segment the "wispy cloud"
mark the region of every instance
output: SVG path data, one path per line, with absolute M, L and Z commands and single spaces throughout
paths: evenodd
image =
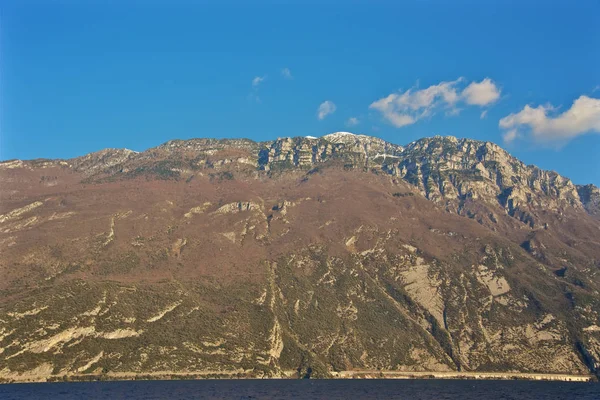
M 346 125 L 349 127 L 355 126 L 359 124 L 360 122 L 358 118 L 354 117 L 350 117 L 346 122 Z
M 520 136 L 517 129 L 511 129 L 507 131 L 502 135 L 502 137 L 504 142 L 507 143 L 507 144 L 512 142 Z
M 450 107 L 445 113 L 446 116 L 458 116 L 463 109 L 462 108 L 454 107 Z
M 249 94 L 247 98 L 248 98 L 248 100 L 260 103 L 262 102 L 261 99 L 258 94 L 259 92 L 259 86 L 267 79 L 267 75 L 262 75 L 264 76 L 257 76 L 252 79 L 252 90 Z
M 328 100 L 327 100 L 320 104 L 320 105 L 317 112 L 317 116 L 319 120 L 323 120 L 325 118 L 329 115 L 334 113 L 336 110 L 336 106 L 332 101 Z
M 557 109 L 551 105 L 540 105 L 534 108 L 527 104 L 520 112 L 511 114 L 499 120 L 499 127 L 505 131 L 503 137 L 505 142 L 509 143 L 520 137 L 530 134 L 537 142 L 564 142 L 587 133 L 600 133 L 600 99 L 593 98 L 583 95 L 574 101 L 570 108 L 562 113 L 556 114 Z
M 263 76 L 256 76 L 252 81 L 252 86 L 253 88 L 257 88 L 260 84 L 266 80 L 267 76 L 265 75 Z
M 451 116 L 457 115 L 461 110 L 458 106 L 460 104 L 484 106 L 490 105 L 499 98 L 500 90 L 491 79 L 487 78 L 479 82 L 472 82 L 461 91 L 465 78 L 459 78 L 453 81 L 441 82 L 423 89 L 412 88 L 402 92 L 393 93 L 372 103 L 369 108 L 379 111 L 393 126 L 400 127 L 413 124 L 422 119 L 433 116 L 441 110 L 445 110 L 446 115 Z
M 250 93 L 249 93 L 247 97 L 248 101 L 252 101 L 258 103 L 262 103 L 261 98 L 256 93 L 252 92 Z
M 289 68 L 286 67 L 281 70 L 281 75 L 286 79 L 293 79 L 293 76 Z
M 487 115 L 488 110 L 483 110 L 485 111 L 482 111 L 480 115 L 480 119 L 484 119 L 488 116 Z

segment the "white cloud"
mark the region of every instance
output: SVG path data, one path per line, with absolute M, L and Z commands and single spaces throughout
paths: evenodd
M 485 106 L 491 104 L 500 98 L 500 90 L 490 78 L 486 78 L 479 82 L 472 82 L 463 90 L 462 95 L 466 103 L 472 105 Z
M 281 75 L 286 79 L 293 79 L 292 73 L 291 72 L 289 68 L 283 68 L 281 71 Z
M 354 117 L 350 117 L 346 122 L 346 125 L 349 126 L 349 127 L 358 125 L 360 122 L 358 118 Z
M 487 115 L 488 110 L 483 110 L 485 111 L 482 111 L 480 115 L 480 119 L 485 119 Z
M 264 76 L 256 76 L 252 81 L 252 86 L 255 88 L 257 88 L 262 82 L 266 80 L 267 76 L 266 75 Z
M 600 99 L 593 98 L 583 95 L 574 101 L 569 109 L 558 115 L 552 116 L 556 109 L 550 105 L 540 105 L 536 108 L 527 105 L 519 112 L 508 115 L 499 121 L 499 127 L 507 131 L 504 135 L 505 141 L 509 142 L 522 135 L 524 130 L 529 131 L 535 140 L 542 142 L 568 140 L 583 134 L 593 132 L 600 133 Z
M 462 109 L 457 106 L 463 104 L 485 106 L 494 103 L 500 96 L 500 90 L 491 79 L 486 78 L 479 82 L 472 82 L 462 91 L 460 87 L 464 85 L 464 78 L 459 78 L 453 81 L 443 82 L 420 90 L 412 88 L 404 92 L 393 93 L 372 103 L 369 108 L 379 111 L 393 126 L 400 127 L 413 124 L 424 118 L 432 116 L 444 109 L 447 116 L 457 116 Z
M 323 120 L 326 116 L 331 114 L 335 112 L 336 110 L 336 105 L 331 101 L 327 100 L 320 104 L 317 114 L 319 120 Z
M 410 89 L 402 93 L 393 93 L 372 103 L 369 108 L 374 109 L 382 113 L 385 118 L 396 127 L 400 127 L 412 124 L 423 118 L 434 115 L 438 109 L 443 107 L 452 108 L 460 98 L 456 88 L 456 86 L 463 80 L 460 78 L 454 81 L 444 82 L 429 87 L 425 89 L 417 90 Z

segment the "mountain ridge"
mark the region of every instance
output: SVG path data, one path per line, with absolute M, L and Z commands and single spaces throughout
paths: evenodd
M 347 132 L 335 132 L 321 137 L 281 137 L 274 140 L 257 142 L 250 139 L 216 139 L 210 138 L 174 139 L 141 152 L 125 149 L 109 148 L 68 159 L 9 160 L 0 162 L 0 168 L 15 165 L 42 165 L 56 163 L 63 165 L 67 164 L 92 176 L 99 169 L 112 167 L 136 159 L 144 159 L 160 151 L 186 150 L 201 152 L 206 151 L 206 146 L 214 146 L 246 150 L 254 153 L 256 160 L 251 157 L 244 158 L 242 162 L 253 165 L 260 169 L 270 168 L 268 160 L 261 165 L 261 151 L 264 157 L 276 157 L 279 166 L 291 168 L 317 164 L 324 161 L 331 152 L 340 151 L 352 151 L 358 154 L 364 152 L 365 164 L 379 158 L 379 164 L 389 166 L 387 172 L 407 178 L 413 184 L 420 187 L 426 196 L 436 200 L 447 196 L 444 189 L 446 182 L 437 182 L 437 187 L 430 195 L 430 175 L 423 176 L 419 166 L 415 166 L 417 170 L 409 171 L 401 169 L 411 166 L 408 160 L 415 157 L 415 152 L 422 152 L 434 143 L 441 144 L 446 151 L 452 150 L 452 145 L 463 147 L 477 147 L 476 153 L 470 152 L 470 156 L 478 158 L 477 152 L 499 154 L 501 160 L 510 163 L 514 169 L 528 170 L 530 175 L 538 175 L 546 181 L 544 187 L 548 186 L 550 180 L 557 181 L 577 196 L 583 208 L 591 210 L 592 215 L 599 215 L 600 206 L 597 197 L 598 188 L 591 184 L 583 185 L 576 185 L 569 179 L 551 170 L 544 170 L 534 165 L 526 165 L 500 146 L 492 142 L 449 136 L 435 136 L 418 139 L 404 146 L 391 143 L 377 137 Z M 289 153 L 294 151 L 305 154 L 301 160 L 289 159 Z M 321 145 L 321 154 L 306 154 L 315 152 L 314 146 Z M 451 188 L 453 195 L 462 195 L 460 188 Z M 323 147 L 323 142 L 332 144 L 331 148 Z M 474 164 L 468 168 L 486 169 Z M 501 185 L 502 191 L 513 185 Z M 411 178 L 411 174 L 421 176 L 421 181 L 415 177 Z M 394 161 L 398 161 L 398 166 L 394 169 Z M 374 146 L 373 152 L 369 153 L 369 149 Z M 436 160 L 427 159 L 430 164 Z M 281 151 L 288 153 L 282 157 Z
M 405 145 L 396 144 L 374 136 L 359 134 L 348 132 L 335 132 L 330 134 L 326 134 L 319 137 L 309 136 L 282 137 L 272 140 L 260 141 L 256 141 L 246 138 L 204 138 L 200 137 L 185 139 L 172 139 L 153 147 L 141 151 L 137 151 L 126 148 L 106 148 L 70 158 L 52 158 L 14 159 L 0 160 L 0 165 L 27 163 L 60 162 L 67 162 L 95 156 L 100 156 L 112 152 L 130 154 L 141 154 L 159 148 L 164 148 L 171 144 L 185 142 L 183 143 L 198 141 L 225 142 L 243 142 L 252 143 L 258 145 L 266 145 L 271 144 L 279 140 L 292 140 L 299 139 L 318 140 L 323 139 L 331 141 L 334 136 L 341 133 L 353 137 L 378 141 L 401 150 L 407 149 L 419 142 L 436 139 L 442 139 L 452 141 L 461 141 L 479 144 L 480 145 L 491 145 L 496 147 L 507 153 L 510 157 L 515 158 L 505 149 L 493 142 L 467 138 L 460 138 L 450 135 L 437 135 L 425 137 L 415 140 Z M 557 172 L 553 170 L 544 170 L 533 164 L 524 164 L 525 166 L 539 169 L 544 172 L 553 173 L 562 176 Z M 586 184 L 577 184 L 577 186 L 588 186 L 597 187 L 591 183 Z

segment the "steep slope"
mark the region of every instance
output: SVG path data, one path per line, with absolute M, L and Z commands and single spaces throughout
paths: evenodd
M 550 171 L 544 171 L 534 166 L 526 166 L 495 144 L 451 137 L 435 137 L 417 141 L 408 145 L 402 161 L 398 164 L 396 173 L 420 189 L 428 199 L 438 202 L 450 200 L 480 199 L 489 203 L 500 203 L 512 217 L 516 215 L 523 221 L 534 227 L 536 223 L 535 218 L 529 211 L 540 210 L 559 211 L 566 208 L 581 209 L 582 204 L 577 188 L 570 180 Z
M 600 218 L 600 189 L 593 185 L 589 184 L 582 186 L 577 186 L 578 193 L 583 205 L 588 212 L 590 214 L 599 218 Z
M 0 377 L 7 380 L 58 379 L 65 377 L 190 374 L 196 376 L 331 376 L 342 371 L 482 371 L 588 374 L 597 371 L 600 358 L 600 277 L 600 225 L 595 212 L 596 187 L 575 187 L 567 178 L 523 164 L 492 143 L 435 137 L 400 147 L 369 136 L 338 133 L 318 138 L 282 138 L 268 142 L 205 139 L 175 140 L 141 153 L 124 150 L 107 150 L 71 160 L 12 161 L 0 163 L 0 277 Z

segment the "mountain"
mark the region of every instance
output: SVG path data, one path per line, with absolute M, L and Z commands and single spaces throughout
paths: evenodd
M 578 186 L 556 173 L 524 164 L 493 143 L 450 137 L 425 138 L 402 147 L 373 137 L 340 132 L 320 137 L 281 138 L 271 141 L 198 139 L 173 140 L 143 152 L 111 148 L 69 160 L 15 160 L 0 162 L 0 378 L 6 381 L 186 376 L 325 377 L 399 373 L 518 373 L 592 375 L 600 370 L 600 192 L 594 185 Z

